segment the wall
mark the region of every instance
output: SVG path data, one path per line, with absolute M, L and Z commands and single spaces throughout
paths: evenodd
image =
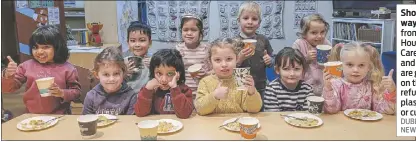
M 285 39 L 274 39 L 270 40 L 272 46 L 274 50 L 274 54 L 275 54 L 284 47 L 291 47 L 294 41 L 298 38 L 296 35 L 297 30 L 293 28 L 294 24 L 294 16 L 295 18 L 294 9 L 295 1 L 285 1 L 284 11 L 283 16 L 283 26 L 285 37 Z M 219 32 L 220 26 L 218 22 L 219 21 L 218 5 L 217 1 L 211 1 L 210 6 L 210 33 L 209 31 L 210 37 L 210 41 L 211 41 L 219 37 Z M 317 10 L 318 8 L 318 13 L 322 14 L 327 22 L 332 25 L 331 19 L 333 10 L 332 7 L 332 1 L 317 1 L 318 3 Z M 157 49 L 173 47 L 175 46 L 172 43 L 153 41 L 153 45 L 149 50 L 154 53 Z M 328 30 L 328 36 L 327 34 L 328 40 L 330 35 Z
M 102 31 L 101 29 L 100 34 L 102 37 L 103 43 L 118 43 L 118 39 L 117 36 L 118 32 L 117 30 L 116 5 L 116 1 L 86 1 L 84 2 L 85 12 L 85 21 L 86 23 L 93 22 L 101 22 L 103 25 Z

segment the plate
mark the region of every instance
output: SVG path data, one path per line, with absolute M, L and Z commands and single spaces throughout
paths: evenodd
M 300 127 L 309 128 L 321 126 L 323 124 L 323 120 L 320 118 L 314 115 L 305 113 L 294 113 L 292 114 L 288 114 L 288 116 L 290 116 L 298 118 L 306 118 L 308 119 L 307 122 L 302 120 L 298 120 L 294 118 L 288 117 L 284 117 L 285 122 L 293 126 Z
M 98 121 L 97 126 L 98 127 L 104 127 L 112 124 L 116 122 L 118 120 L 108 120 L 109 119 L 116 119 L 118 118 L 114 115 L 106 114 L 99 114 L 98 116 L 98 120 L 107 118 L 108 119 L 103 121 Z
M 369 110 L 363 109 L 348 109 L 344 111 L 344 115 L 345 115 L 349 117 L 354 119 L 368 121 L 372 121 L 379 120 L 383 118 L 383 115 L 377 112 Z M 364 116 L 362 116 L 367 114 L 370 113 L 369 115 L 373 115 L 371 116 L 367 116 L 369 117 Z M 357 113 L 356 115 L 352 115 L 351 113 Z
M 171 119 L 162 119 L 158 120 L 159 122 L 158 130 L 158 134 L 164 134 L 176 132 L 183 128 L 183 124 L 179 121 Z
M 240 130 L 239 124 L 238 121 L 234 123 L 231 123 L 232 122 L 236 120 L 238 118 L 230 118 L 232 119 L 225 120 L 222 125 L 225 125 L 225 126 L 222 127 L 225 128 L 225 129 L 230 131 L 239 132 Z M 261 124 L 260 126 L 260 122 L 258 125 L 258 128 L 260 128 Z M 229 125 L 227 125 L 225 124 L 228 124 Z M 227 123 L 229 123 L 231 124 L 229 124 Z
M 35 116 L 37 117 L 33 117 L 23 120 L 17 124 L 17 129 L 24 131 L 34 131 L 46 129 L 53 126 L 57 124 L 59 120 L 54 118 L 56 118 L 57 117 L 49 116 Z M 32 120 L 32 123 L 36 123 L 36 121 L 40 121 L 44 123 L 53 119 L 56 119 L 46 124 L 42 125 L 31 125 L 30 123 Z

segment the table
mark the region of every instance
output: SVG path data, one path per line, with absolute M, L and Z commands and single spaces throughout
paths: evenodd
M 119 121 L 107 127 L 98 129 L 97 137 L 92 140 L 140 140 L 138 127 L 133 123 L 149 119 L 154 120 L 166 118 L 173 119 L 181 121 L 184 125 L 183 129 L 172 134 L 159 135 L 157 139 L 164 140 L 241 140 L 240 133 L 232 132 L 218 128 L 224 121 L 232 117 L 247 116 L 259 118 L 261 126 L 256 139 L 261 140 L 415 140 L 415 137 L 396 137 L 396 116 L 384 115 L 382 120 L 374 122 L 366 122 L 355 120 L 348 118 L 341 113 L 330 115 L 324 114 L 319 117 L 325 122 L 322 126 L 315 128 L 302 128 L 294 127 L 284 122 L 280 114 L 288 114 L 288 112 L 262 112 L 255 114 L 242 113 L 228 114 L 217 114 L 206 116 L 201 116 L 194 114 L 190 119 L 180 119 L 173 115 L 152 115 L 145 117 L 138 117 L 133 115 L 125 116 L 119 116 Z M 27 118 L 38 116 L 40 114 L 24 114 L 7 122 L 2 125 L 2 140 L 82 140 L 77 121 L 78 115 L 69 115 L 62 117 L 58 124 L 45 130 L 33 132 L 25 132 L 19 131 L 16 127 L 17 123 Z

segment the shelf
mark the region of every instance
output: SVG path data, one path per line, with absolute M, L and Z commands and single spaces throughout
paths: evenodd
M 75 32 L 78 31 L 87 31 L 87 29 L 83 28 L 79 28 L 78 29 L 74 29 L 70 30 Z
M 70 7 L 65 7 L 64 10 L 67 11 L 84 11 L 84 8 Z
M 85 14 L 65 14 L 65 17 L 80 18 L 84 18 L 85 16 Z
M 349 40 L 336 38 L 332 38 L 332 40 L 345 41 L 349 42 L 353 42 L 353 40 Z M 365 42 L 361 41 L 359 42 L 368 43 L 377 44 L 381 44 L 383 43 L 369 42 Z

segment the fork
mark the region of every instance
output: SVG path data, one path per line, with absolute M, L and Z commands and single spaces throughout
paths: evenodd
M 221 128 L 228 125 L 229 124 L 237 122 L 240 118 L 239 116 L 238 118 L 231 122 L 224 124 L 218 127 Z
M 45 122 L 45 124 L 49 123 L 55 120 L 65 116 L 66 115 L 61 115 L 63 116 L 59 116 Z
M 305 121 L 306 121 L 308 120 L 304 118 L 300 118 L 293 116 L 281 114 L 279 114 L 283 117 L 288 117 L 300 120 Z

